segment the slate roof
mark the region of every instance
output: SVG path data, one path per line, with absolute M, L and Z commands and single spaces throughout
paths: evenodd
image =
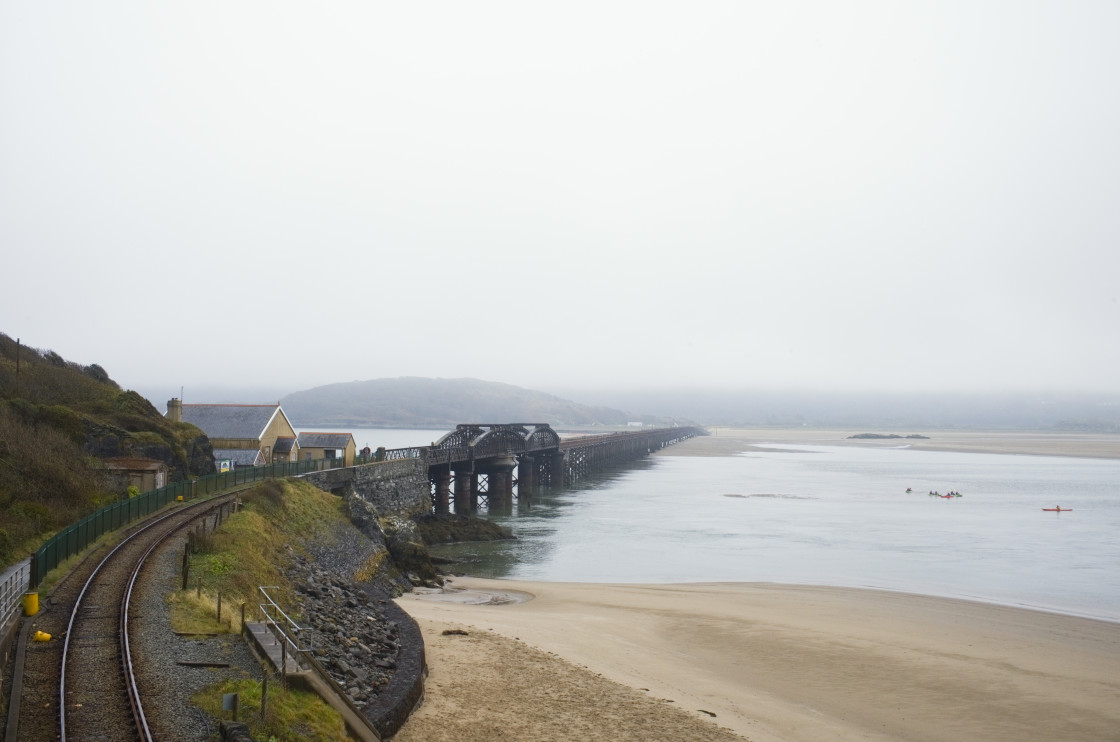
M 352 434 L 348 433 L 320 433 L 310 432 L 304 433 L 300 432 L 298 439 L 299 448 L 346 449 L 348 445 L 353 439 Z
M 272 419 L 281 409 L 278 404 L 262 405 L 212 404 L 182 404 L 182 420 L 197 426 L 210 438 L 238 438 L 259 440 Z
M 297 438 L 289 436 L 279 436 L 275 442 L 273 449 L 273 454 L 290 454 L 295 447 Z
M 233 461 L 236 466 L 255 466 L 263 464 L 263 458 L 260 450 L 242 449 L 213 449 L 213 457 L 215 461 L 229 460 Z

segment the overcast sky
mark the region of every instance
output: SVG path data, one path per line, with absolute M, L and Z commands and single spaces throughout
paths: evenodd
M 0 0 L 0 331 L 82 363 L 98 363 L 127 388 L 265 384 L 294 391 L 333 382 L 396 376 L 473 377 L 533 388 L 702 386 L 844 390 L 1120 390 L 1120 2 L 563 2 L 40 2 Z

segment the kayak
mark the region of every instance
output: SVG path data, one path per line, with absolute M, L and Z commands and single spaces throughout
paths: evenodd
M 1043 511 L 1058 512 L 1071 512 L 1073 508 L 1042 508 Z

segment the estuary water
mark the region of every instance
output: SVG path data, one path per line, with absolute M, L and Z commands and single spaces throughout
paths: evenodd
M 451 569 L 476 576 L 551 581 L 633 583 L 737 581 L 865 587 L 976 600 L 1120 621 L 1120 460 L 1018 455 L 921 451 L 908 448 L 802 445 L 758 442 L 756 449 L 720 457 L 654 456 L 616 472 L 518 501 L 510 515 L 489 516 L 512 529 L 517 541 L 435 547 L 432 552 L 458 561 Z M 429 444 L 448 431 L 436 430 L 349 429 L 359 446 L 394 448 Z M 930 491 L 963 493 L 959 498 L 930 497 Z M 1058 505 L 1069 512 L 1043 512 Z
M 640 583 L 735 581 L 809 584 L 874 588 L 970 599 L 1120 621 L 1120 464 L 1119 460 L 921 451 L 904 448 L 758 444 L 766 449 L 719 457 L 655 456 L 627 469 L 518 502 L 512 514 L 492 517 L 512 529 L 518 540 L 437 548 L 434 553 L 459 561 L 452 569 L 476 576 L 554 581 Z M 963 493 L 950 499 L 929 496 L 931 490 Z M 1058 505 L 1069 512 L 1043 512 Z

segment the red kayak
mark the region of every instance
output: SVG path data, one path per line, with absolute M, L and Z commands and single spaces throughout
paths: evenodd
M 1056 508 L 1042 508 L 1043 511 L 1058 512 L 1071 512 L 1073 508 L 1062 508 L 1058 507 Z

